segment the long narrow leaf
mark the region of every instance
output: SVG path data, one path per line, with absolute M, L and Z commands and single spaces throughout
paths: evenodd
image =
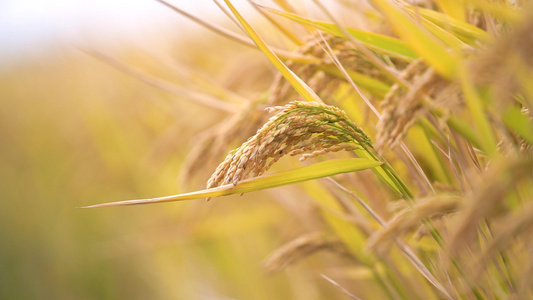
M 407 10 L 418 13 L 422 17 L 434 23 L 445 30 L 449 30 L 455 34 L 459 38 L 465 42 L 469 44 L 473 44 L 477 40 L 484 42 L 488 42 L 494 39 L 493 37 L 485 31 L 475 26 L 463 21 L 457 19 L 445 14 L 433 10 L 416 7 L 407 7 Z
M 246 31 L 259 48 L 284 77 L 303 98 L 308 101 L 323 102 L 310 87 L 297 76 L 283 63 L 250 25 L 246 21 L 235 8 L 229 0 L 225 0 L 225 2 L 229 8 Z
M 503 115 L 503 120 L 506 125 L 520 135 L 526 141 L 533 146 L 533 124 L 531 120 L 527 116 L 521 112 L 520 108 L 513 106 L 509 106 L 505 111 Z
M 438 40 L 427 34 L 427 32 L 401 9 L 395 1 L 395 5 L 391 1 L 385 0 L 371 0 L 371 3 L 377 7 L 386 18 L 396 33 L 421 57 L 441 75 L 449 79 L 453 79 L 456 75 L 457 63 L 455 59 Z
M 383 163 L 374 160 L 359 158 L 350 158 L 348 159 L 342 159 L 330 160 L 274 174 L 245 180 L 240 182 L 235 186 L 230 184 L 210 189 L 203 190 L 182 194 L 156 198 L 123 201 L 100 204 L 84 207 L 85 208 L 136 205 L 178 201 L 225 196 L 234 194 L 238 194 L 272 188 L 339 174 L 359 171 L 376 167 Z
M 221 26 L 214 24 L 210 23 L 183 10 L 163 0 L 156 0 L 182 15 L 188 18 L 198 24 L 215 33 L 234 41 L 243 45 L 251 47 L 256 48 L 256 46 L 251 40 L 246 37 L 236 33 Z M 286 50 L 281 49 L 271 48 L 273 52 L 283 59 L 289 59 L 292 61 L 303 64 L 306 63 L 316 63 L 317 59 L 313 57 L 301 55 L 297 53 L 293 53 Z
M 351 28 L 345 28 L 348 33 L 369 48 L 394 56 L 410 59 L 415 59 L 418 57 L 410 48 L 407 44 L 397 39 L 388 36 Z M 335 24 L 309 19 L 295 14 L 265 7 L 261 7 L 264 9 L 304 25 L 310 26 L 336 36 L 341 37 L 345 36 L 341 29 Z
M 466 104 L 469 109 L 469 112 L 474 123 L 480 143 L 489 156 L 494 156 L 497 152 L 497 146 L 496 139 L 487 115 L 485 112 L 485 106 L 489 103 L 484 103 L 470 76 L 469 72 L 466 68 L 464 63 L 459 63 L 458 73 Z
M 420 15 L 416 10 L 410 11 L 412 10 L 406 10 L 411 17 L 420 19 L 421 22 L 424 28 L 434 36 L 436 37 L 447 46 L 456 49 L 467 46 L 464 42 L 460 39 L 451 33 L 445 30 L 445 29 L 422 17 Z
M 517 23 L 521 21 L 520 9 L 513 8 L 513 5 L 510 5 L 506 2 L 493 1 L 479 0 L 466 0 L 465 2 L 469 4 L 482 11 L 490 13 L 493 16 L 501 19 L 506 22 L 513 23 Z M 459 0 L 454 0 L 454 2 L 457 1 Z
M 373 95 L 379 98 L 379 99 L 383 99 L 388 91 L 390 90 L 390 85 L 381 81 L 357 72 L 350 70 L 346 70 L 351 79 L 359 86 L 364 89 L 369 91 Z M 344 75 L 338 68 L 333 65 L 325 65 L 323 64 L 316 66 L 316 68 L 325 72 L 330 75 L 336 76 L 341 79 L 345 79 Z
M 239 106 L 234 104 L 225 102 L 220 100 L 215 96 L 204 93 L 197 92 L 190 89 L 184 88 L 162 79 L 154 77 L 150 75 L 117 60 L 98 51 L 86 48 L 88 49 L 80 49 L 80 50 L 93 57 L 145 83 L 165 91 L 172 93 L 190 101 L 191 102 L 211 108 L 213 108 L 228 112 L 232 112 L 239 108 Z
M 278 22 L 263 10 L 262 11 L 261 7 L 251 0 L 248 0 L 257 11 L 264 17 L 274 26 L 290 40 L 297 45 L 303 45 L 304 43 L 300 38 L 295 32 L 293 32 Z
M 453 17 L 454 18 L 458 20 L 465 21 L 466 17 L 466 12 L 465 3 L 462 1 L 439 0 L 436 0 L 435 3 L 439 10 L 440 11 L 447 16 Z M 419 8 L 421 7 L 417 7 L 417 9 Z

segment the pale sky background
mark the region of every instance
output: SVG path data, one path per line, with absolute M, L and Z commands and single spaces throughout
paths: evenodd
M 121 40 L 135 39 L 151 33 L 168 31 L 172 27 L 176 33 L 175 26 L 195 26 L 193 23 L 155 0 L 0 0 L 0 67 L 46 51 L 58 43 L 69 44 L 83 43 L 88 39 L 99 39 L 106 43 L 111 43 Z M 199 17 L 223 19 L 224 15 L 212 0 L 167 0 L 171 3 Z M 231 2 L 240 9 L 247 6 L 246 0 L 239 0 Z

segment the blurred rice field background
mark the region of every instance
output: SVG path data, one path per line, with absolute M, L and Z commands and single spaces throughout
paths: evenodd
M 284 236 L 294 234 L 290 219 L 279 205 L 257 194 L 250 197 L 234 197 L 220 201 L 175 204 L 121 209 L 81 210 L 74 208 L 100 202 L 159 196 L 181 192 L 179 174 L 183 161 L 198 134 L 221 119 L 222 114 L 146 84 L 74 48 L 86 45 L 64 43 L 44 49 L 39 57 L 27 59 L 0 71 L 0 138 L 2 142 L 0 149 L 0 299 L 313 299 L 322 294 L 320 283 L 301 292 L 299 286 L 314 276 L 295 270 L 288 281 L 286 275 L 267 276 L 260 267 L 261 261 L 282 242 Z M 127 64 L 147 70 L 176 84 L 186 84 L 191 78 L 181 78 L 172 70 L 188 64 L 192 72 L 205 72 L 204 77 L 221 86 L 240 88 L 244 96 L 267 87 L 273 75 L 259 52 L 236 46 L 211 33 L 197 30 L 180 35 L 180 30 L 172 30 L 164 37 L 169 40 L 152 47 L 168 49 L 166 61 L 125 42 L 121 47 L 91 46 Z M 250 75 L 233 77 L 226 74 L 256 67 Z M 207 166 L 195 187 L 203 186 L 211 171 Z M 255 63 L 241 64 L 244 58 Z

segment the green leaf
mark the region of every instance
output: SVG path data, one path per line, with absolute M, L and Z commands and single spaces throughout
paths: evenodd
M 356 39 L 366 46 L 370 48 L 389 55 L 408 59 L 412 60 L 418 58 L 418 57 L 407 44 L 397 39 L 387 36 L 346 27 L 346 31 Z M 297 22 L 301 24 L 310 26 L 336 36 L 341 37 L 345 37 L 345 35 L 339 27 L 334 24 L 306 18 L 295 14 L 277 10 L 271 8 L 263 7 L 264 9 Z
M 417 11 L 412 11 L 406 8 L 406 12 L 413 18 L 415 19 L 419 18 L 424 28 L 434 36 L 436 37 L 447 46 L 455 49 L 459 49 L 466 46 L 465 42 L 464 42 L 457 37 L 447 31 L 443 28 L 437 25 L 423 17 L 420 16 Z
M 519 107 L 515 106 L 511 106 L 506 109 L 503 115 L 503 120 L 506 126 L 517 133 L 525 140 L 530 144 L 533 145 L 533 125 L 532 121 L 522 113 Z
M 386 184 L 392 189 L 400 195 L 405 195 L 402 191 L 402 187 L 400 185 L 398 181 L 393 180 L 392 176 L 388 170 L 387 164 L 383 164 L 378 168 L 372 170 L 378 177 L 382 181 Z M 372 160 L 376 157 L 372 152 L 368 150 L 357 149 L 353 151 L 359 156 L 368 158 Z
M 383 99 L 387 93 L 390 89 L 390 85 L 379 80 L 351 70 L 347 70 L 347 72 L 350 77 L 354 82 L 358 86 L 365 89 L 380 99 Z M 325 72 L 330 75 L 336 76 L 341 79 L 346 79 L 343 74 L 337 67 L 333 65 L 328 65 L 323 64 L 316 66 L 316 68 Z
M 410 17 L 398 6 L 387 0 L 371 0 L 371 2 L 384 16 L 398 36 L 399 36 L 421 57 L 441 75 L 448 79 L 452 79 L 456 76 L 457 63 L 454 58 L 441 43 L 432 36 L 428 35 L 426 31 L 414 20 Z
M 366 264 L 371 266 L 374 261 L 371 253 L 365 251 L 365 248 L 367 237 L 359 226 L 354 226 L 351 220 L 347 220 L 344 216 L 345 209 L 343 205 L 339 202 L 338 198 L 321 184 L 316 184 L 312 182 L 307 182 L 302 184 L 303 188 L 306 192 L 319 206 L 325 221 L 329 226 L 342 241 L 353 255 Z
M 467 43 L 471 45 L 474 45 L 476 41 L 489 42 L 493 40 L 493 37 L 485 31 L 475 26 L 442 13 L 433 10 L 416 7 L 408 7 L 407 10 L 418 13 L 419 15 L 435 24 L 444 29 L 453 32 L 458 38 Z
M 460 62 L 458 65 L 458 77 L 459 77 L 466 104 L 471 117 L 475 125 L 477 136 L 481 145 L 483 150 L 486 151 L 489 156 L 494 156 L 497 152 L 497 144 L 495 136 L 491 126 L 491 124 L 485 111 L 484 102 L 476 87 L 473 82 L 464 62 Z
M 281 73 L 284 77 L 306 101 L 313 101 L 321 103 L 323 102 L 310 87 L 291 71 L 276 55 L 272 50 L 262 39 L 252 27 L 246 21 L 234 7 L 229 0 L 225 0 L 225 2 L 249 36 L 255 42 L 258 47 L 267 57 L 271 62 Z
M 374 160 L 359 158 L 351 158 L 347 159 L 342 159 L 330 160 L 270 175 L 253 178 L 239 182 L 236 186 L 230 184 L 214 188 L 208 189 L 182 194 L 156 198 L 123 201 L 107 203 L 89 206 L 83 208 L 107 207 L 158 203 L 217 197 L 243 193 L 267 189 L 330 176 L 343 173 L 355 172 L 380 166 L 382 163 Z
M 446 122 L 448 126 L 460 135 L 467 140 L 475 147 L 479 149 L 484 149 L 483 145 L 479 139 L 479 136 L 476 131 L 471 125 L 454 115 L 451 115 Z M 440 114 L 435 113 L 438 115 Z

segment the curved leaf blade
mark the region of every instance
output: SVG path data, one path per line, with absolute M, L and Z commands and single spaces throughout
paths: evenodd
M 430 35 L 405 12 L 400 4 L 386 0 L 371 0 L 372 4 L 377 7 L 389 23 L 399 37 L 403 40 L 432 67 L 442 76 L 448 79 L 455 79 L 457 70 L 457 63 L 455 59 L 440 42 Z
M 411 17 L 415 19 L 419 18 L 422 25 L 426 30 L 439 40 L 445 45 L 454 49 L 459 49 L 468 45 L 463 41 L 454 35 L 443 28 L 425 18 L 420 16 L 420 15 L 416 10 L 412 11 L 406 8 L 406 11 Z
M 379 80 L 357 72 L 351 70 L 347 70 L 348 74 L 355 84 L 368 91 L 373 95 L 379 98 L 379 99 L 383 99 L 392 86 Z M 323 64 L 316 66 L 316 68 L 325 72 L 330 75 L 332 75 L 344 80 L 346 80 L 343 73 L 336 67 L 332 65 L 327 65 Z
M 470 45 L 475 45 L 476 41 L 489 42 L 493 40 L 493 37 L 485 31 L 473 25 L 437 11 L 418 7 L 407 7 L 406 9 L 411 12 L 420 14 L 420 16 L 444 29 L 452 32 L 457 37 Z
M 267 189 L 330 176 L 343 173 L 355 172 L 380 166 L 382 163 L 374 160 L 361 158 L 351 158 L 347 159 L 338 159 L 321 162 L 315 164 L 281 172 L 265 176 L 256 177 L 239 182 L 236 186 L 229 184 L 214 188 L 201 190 L 183 194 L 154 198 L 122 201 L 106 203 L 83 207 L 81 208 L 90 208 L 133 205 L 148 204 L 189 200 L 204 198 L 218 197 Z
M 516 106 L 511 106 L 505 109 L 504 113 L 502 117 L 505 124 L 506 125 L 517 133 L 527 142 L 531 145 L 533 145 L 533 122 Z
M 247 33 L 257 46 L 261 50 L 284 77 L 303 98 L 307 101 L 313 102 L 313 101 L 321 103 L 323 102 L 315 92 L 303 81 L 286 66 L 276 55 L 251 26 L 228 0 L 224 0 L 226 4 Z
M 388 36 L 365 31 L 352 28 L 346 27 L 346 31 L 356 39 L 371 49 L 377 50 L 386 54 L 398 57 L 402 57 L 408 59 L 414 59 L 418 58 L 418 55 L 414 53 L 408 45 L 402 41 Z M 344 37 L 345 35 L 341 29 L 337 25 L 330 23 L 320 21 L 306 18 L 293 13 L 286 12 L 266 7 L 261 7 L 264 9 L 304 25 L 310 26 L 338 37 Z

